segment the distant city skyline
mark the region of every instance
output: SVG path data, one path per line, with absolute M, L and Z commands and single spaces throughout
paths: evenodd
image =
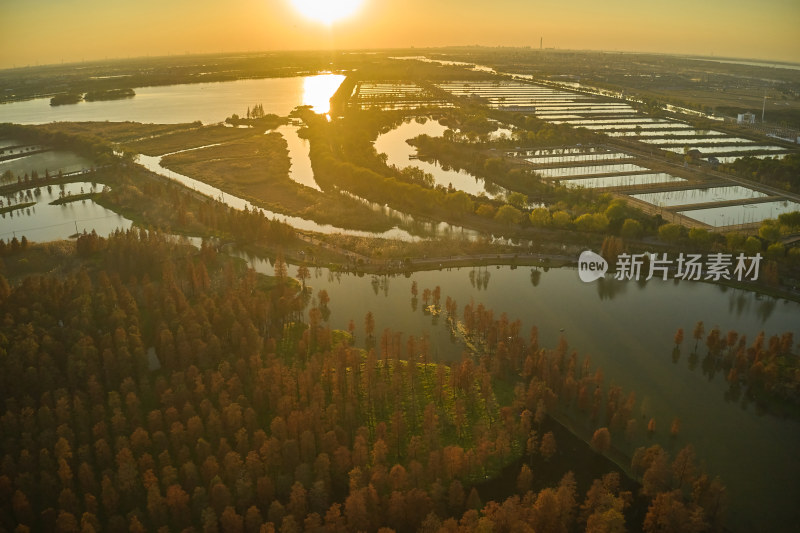
M 556 4 L 516 0 L 497 0 L 489 4 L 472 0 L 363 0 L 363 5 L 350 17 L 330 25 L 315 22 L 300 13 L 289 0 L 192 0 L 113 2 L 106 0 L 38 1 L 0 0 L 0 68 L 6 68 L 130 57 L 279 50 L 370 49 L 459 46 L 464 45 L 538 47 L 542 38 L 546 48 L 618 51 L 750 59 L 800 63 L 800 3 L 795 0 L 768 0 L 759 4 L 741 0 L 695 2 L 676 0 L 668 4 L 645 1 L 611 0 L 603 2 L 580 0 Z

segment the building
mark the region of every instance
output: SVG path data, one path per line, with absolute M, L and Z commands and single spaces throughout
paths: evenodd
M 737 121 L 738 124 L 756 124 L 756 118 L 753 113 L 747 112 L 748 113 L 738 114 Z

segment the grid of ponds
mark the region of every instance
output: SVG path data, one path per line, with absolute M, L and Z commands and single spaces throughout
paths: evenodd
M 425 90 L 415 84 L 397 83 L 371 83 L 365 82 L 358 85 L 357 95 L 362 98 L 368 97 L 371 95 L 388 95 L 395 96 L 418 95 L 425 94 Z
M 679 182 L 687 180 L 665 173 L 650 173 L 646 174 L 618 175 L 588 178 L 570 179 L 559 182 L 567 188 L 597 188 L 638 186 L 640 185 Z
M 632 108 L 628 105 L 623 103 L 599 101 L 595 98 L 566 91 L 514 81 L 515 82 L 451 82 L 439 84 L 440 88 L 460 97 L 473 97 L 487 101 L 489 106 L 495 108 L 536 107 L 536 113 L 551 111 L 562 113 L 579 113 L 609 112 L 618 113 L 622 111 L 632 112 Z
M 384 110 L 393 109 L 407 109 L 425 106 L 452 107 L 451 103 L 437 98 L 429 91 L 415 84 L 407 83 L 394 83 L 362 82 L 355 89 L 351 102 L 363 109 L 373 107 L 379 107 Z
M 651 169 L 630 163 L 622 163 L 618 164 L 596 165 L 574 166 L 560 167 L 537 170 L 538 175 L 547 178 L 559 178 L 577 176 L 585 176 L 597 174 L 613 174 L 627 172 L 645 172 Z
M 707 203 L 760 198 L 768 196 L 756 190 L 736 185 L 732 186 L 690 189 L 685 189 L 636 194 L 631 194 L 630 197 L 658 206 L 667 207 Z
M 775 219 L 781 214 L 800 210 L 800 204 L 786 200 L 769 202 L 708 208 L 695 210 L 679 211 L 680 214 L 713 227 L 721 227 L 744 224 L 757 223 L 767 219 Z
M 507 81 L 449 82 L 438 84 L 438 87 L 458 97 L 474 98 L 492 108 L 513 111 L 527 111 L 544 120 L 559 124 L 566 124 L 604 133 L 610 137 L 632 137 L 648 145 L 662 145 L 667 150 L 682 154 L 686 145 L 714 145 L 713 152 L 709 149 L 700 150 L 705 154 L 769 151 L 787 153 L 787 149 L 777 146 L 744 145 L 753 141 L 733 136 L 721 131 L 695 129 L 690 125 L 676 120 L 654 118 L 642 115 L 625 102 L 604 100 L 597 96 L 572 92 L 547 86 L 537 85 L 515 80 Z M 724 156 L 724 162 L 729 162 L 728 156 Z

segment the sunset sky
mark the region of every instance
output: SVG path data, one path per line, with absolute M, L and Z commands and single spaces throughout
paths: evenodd
M 289 0 L 23 0 L 0 0 L 0 68 L 109 58 L 216 52 L 342 48 L 346 49 L 469 45 L 538 47 L 541 36 L 545 47 L 652 52 L 739 57 L 800 62 L 800 3 L 796 0 L 724 0 L 655 2 L 648 0 L 572 0 L 568 2 L 517 0 L 366 0 L 353 16 L 326 27 L 301 15 Z

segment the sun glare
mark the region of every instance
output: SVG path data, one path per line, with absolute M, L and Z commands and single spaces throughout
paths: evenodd
M 323 23 L 329 25 L 353 14 L 362 4 L 364 0 L 291 0 L 296 9 L 306 17 Z
M 346 76 L 334 74 L 324 74 L 322 75 L 306 77 L 304 80 L 304 86 L 303 105 L 310 105 L 315 113 L 322 114 L 327 114 L 330 110 L 330 99 L 337 90 L 344 80 Z

